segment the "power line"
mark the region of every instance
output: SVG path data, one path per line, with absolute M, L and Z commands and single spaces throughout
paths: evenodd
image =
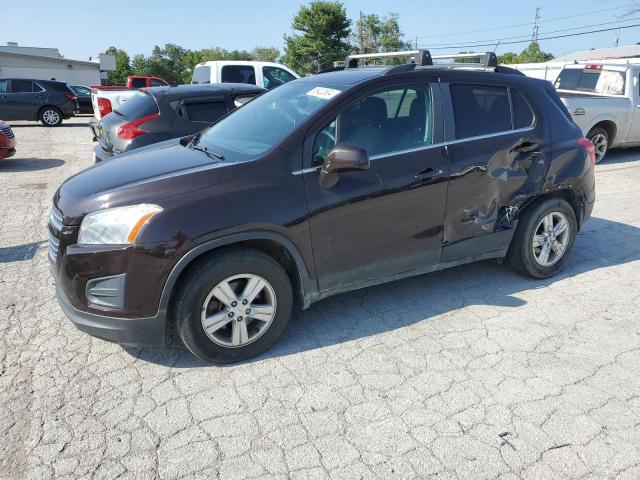
M 450 33 L 442 34 L 432 34 L 420 36 L 416 38 L 446 37 L 461 35 L 508 29 L 510 29 L 527 26 L 528 27 L 532 25 L 531 21 L 526 23 L 483 29 Z M 611 11 L 611 7 L 608 8 L 564 16 L 551 18 L 544 20 L 543 18 L 543 23 L 551 22 L 599 13 Z M 638 3 L 632 3 L 615 7 L 619 9 L 629 7 L 638 6 Z
M 604 29 L 593 30 L 584 32 L 544 37 L 539 37 L 538 40 L 546 40 L 570 37 L 616 30 L 629 28 L 640 27 L 640 24 L 634 24 L 632 25 L 620 26 Z M 422 46 L 425 48 L 442 50 L 443 49 L 459 48 L 490 47 L 495 46 L 495 43 L 487 43 L 481 44 L 435 47 L 427 46 Z M 500 42 L 500 45 L 526 43 L 530 42 L 530 39 L 517 41 Z
M 446 43 L 440 44 L 431 44 L 432 47 L 449 47 L 464 46 L 469 43 L 486 42 L 499 42 L 501 43 L 506 40 L 524 40 L 530 37 L 526 34 L 514 36 L 488 39 L 474 40 L 467 42 Z M 556 33 L 582 29 L 585 28 L 597 27 L 607 25 L 615 25 L 622 23 L 636 20 L 640 20 L 640 16 L 623 20 L 618 20 L 607 22 L 601 22 L 594 24 L 585 25 L 542 32 L 541 35 L 547 35 Z

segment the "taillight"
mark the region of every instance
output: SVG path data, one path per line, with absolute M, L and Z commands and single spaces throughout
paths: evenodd
M 101 117 L 103 117 L 108 114 L 112 112 L 112 106 L 110 100 L 107 99 L 102 97 L 98 97 L 98 109 Z
M 71 93 L 66 93 L 65 96 L 70 100 L 75 101 L 77 99 L 77 95 L 75 95 Z
M 595 148 L 592 142 L 588 139 L 584 137 L 577 139 L 577 144 L 585 148 L 588 154 L 593 166 L 595 166 L 596 162 L 596 159 Z
M 143 124 L 149 122 L 158 118 L 160 114 L 153 114 L 137 119 L 122 125 L 118 127 L 117 132 L 117 137 L 124 140 L 130 140 L 142 135 L 149 133 L 149 132 L 138 127 Z

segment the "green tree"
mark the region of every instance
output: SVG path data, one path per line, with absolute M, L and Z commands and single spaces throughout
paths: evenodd
M 513 52 L 506 52 L 506 53 L 497 57 L 500 64 L 512 64 L 519 63 L 519 55 Z
M 512 52 L 508 52 L 502 55 L 498 56 L 499 63 L 503 64 L 526 63 L 536 63 L 545 62 L 553 59 L 554 58 L 553 54 L 542 51 L 538 43 L 536 42 L 531 42 L 526 49 L 523 50 L 519 55 Z
M 252 56 L 256 61 L 275 62 L 280 55 L 280 51 L 274 47 L 256 47 L 252 52 Z
M 553 54 L 542 51 L 538 43 L 536 42 L 531 42 L 529 45 L 521 54 L 522 63 L 530 63 L 545 62 L 550 60 L 554 58 Z
M 115 70 L 108 73 L 106 84 L 109 85 L 118 85 L 125 84 L 128 76 L 132 74 L 132 70 L 130 64 L 130 58 L 126 52 L 111 45 L 106 51 L 107 54 L 111 54 L 115 56 Z
M 404 40 L 404 35 L 399 26 L 398 14 L 391 13 L 384 17 L 381 17 L 375 14 L 362 14 L 356 24 L 355 32 L 352 38 L 358 53 L 368 53 L 389 52 L 405 50 L 412 48 L 411 44 Z M 384 63 L 401 63 L 405 60 L 398 58 L 385 59 Z
M 335 61 L 344 59 L 350 50 L 350 46 L 347 42 L 350 32 L 351 21 L 347 17 L 346 11 L 342 3 L 330 1 L 314 0 L 307 6 L 302 6 L 292 22 L 292 29 L 297 32 L 291 35 L 284 35 L 285 45 L 285 52 L 282 61 L 301 74 L 314 73 L 320 69 L 329 67 Z

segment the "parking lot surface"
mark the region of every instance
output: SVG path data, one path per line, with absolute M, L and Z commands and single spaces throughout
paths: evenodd
M 278 345 L 265 355 L 237 366 L 217 367 L 200 362 L 178 344 L 159 349 L 125 348 L 80 334 L 64 316 L 55 302 L 46 251 L 46 225 L 53 192 L 64 179 L 91 164 L 91 141 L 85 118 L 78 118 L 55 129 L 21 121 L 13 124 L 18 143 L 17 157 L 0 162 L 0 479 L 94 478 L 105 479 L 250 478 L 422 478 L 455 479 L 640 478 L 640 151 L 615 152 L 597 168 L 597 202 L 592 220 L 581 230 L 569 268 L 554 280 L 529 280 L 494 262 L 484 262 L 337 296 L 296 315 Z

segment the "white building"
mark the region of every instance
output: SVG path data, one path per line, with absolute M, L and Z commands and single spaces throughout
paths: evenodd
M 74 60 L 63 58 L 57 48 L 23 47 L 19 46 L 15 43 L 11 42 L 4 46 L 0 46 L 0 78 L 10 78 L 53 79 L 70 83 L 84 85 L 100 84 L 100 80 L 105 77 L 107 72 L 115 69 L 115 60 L 114 55 L 102 54 L 94 61 Z

